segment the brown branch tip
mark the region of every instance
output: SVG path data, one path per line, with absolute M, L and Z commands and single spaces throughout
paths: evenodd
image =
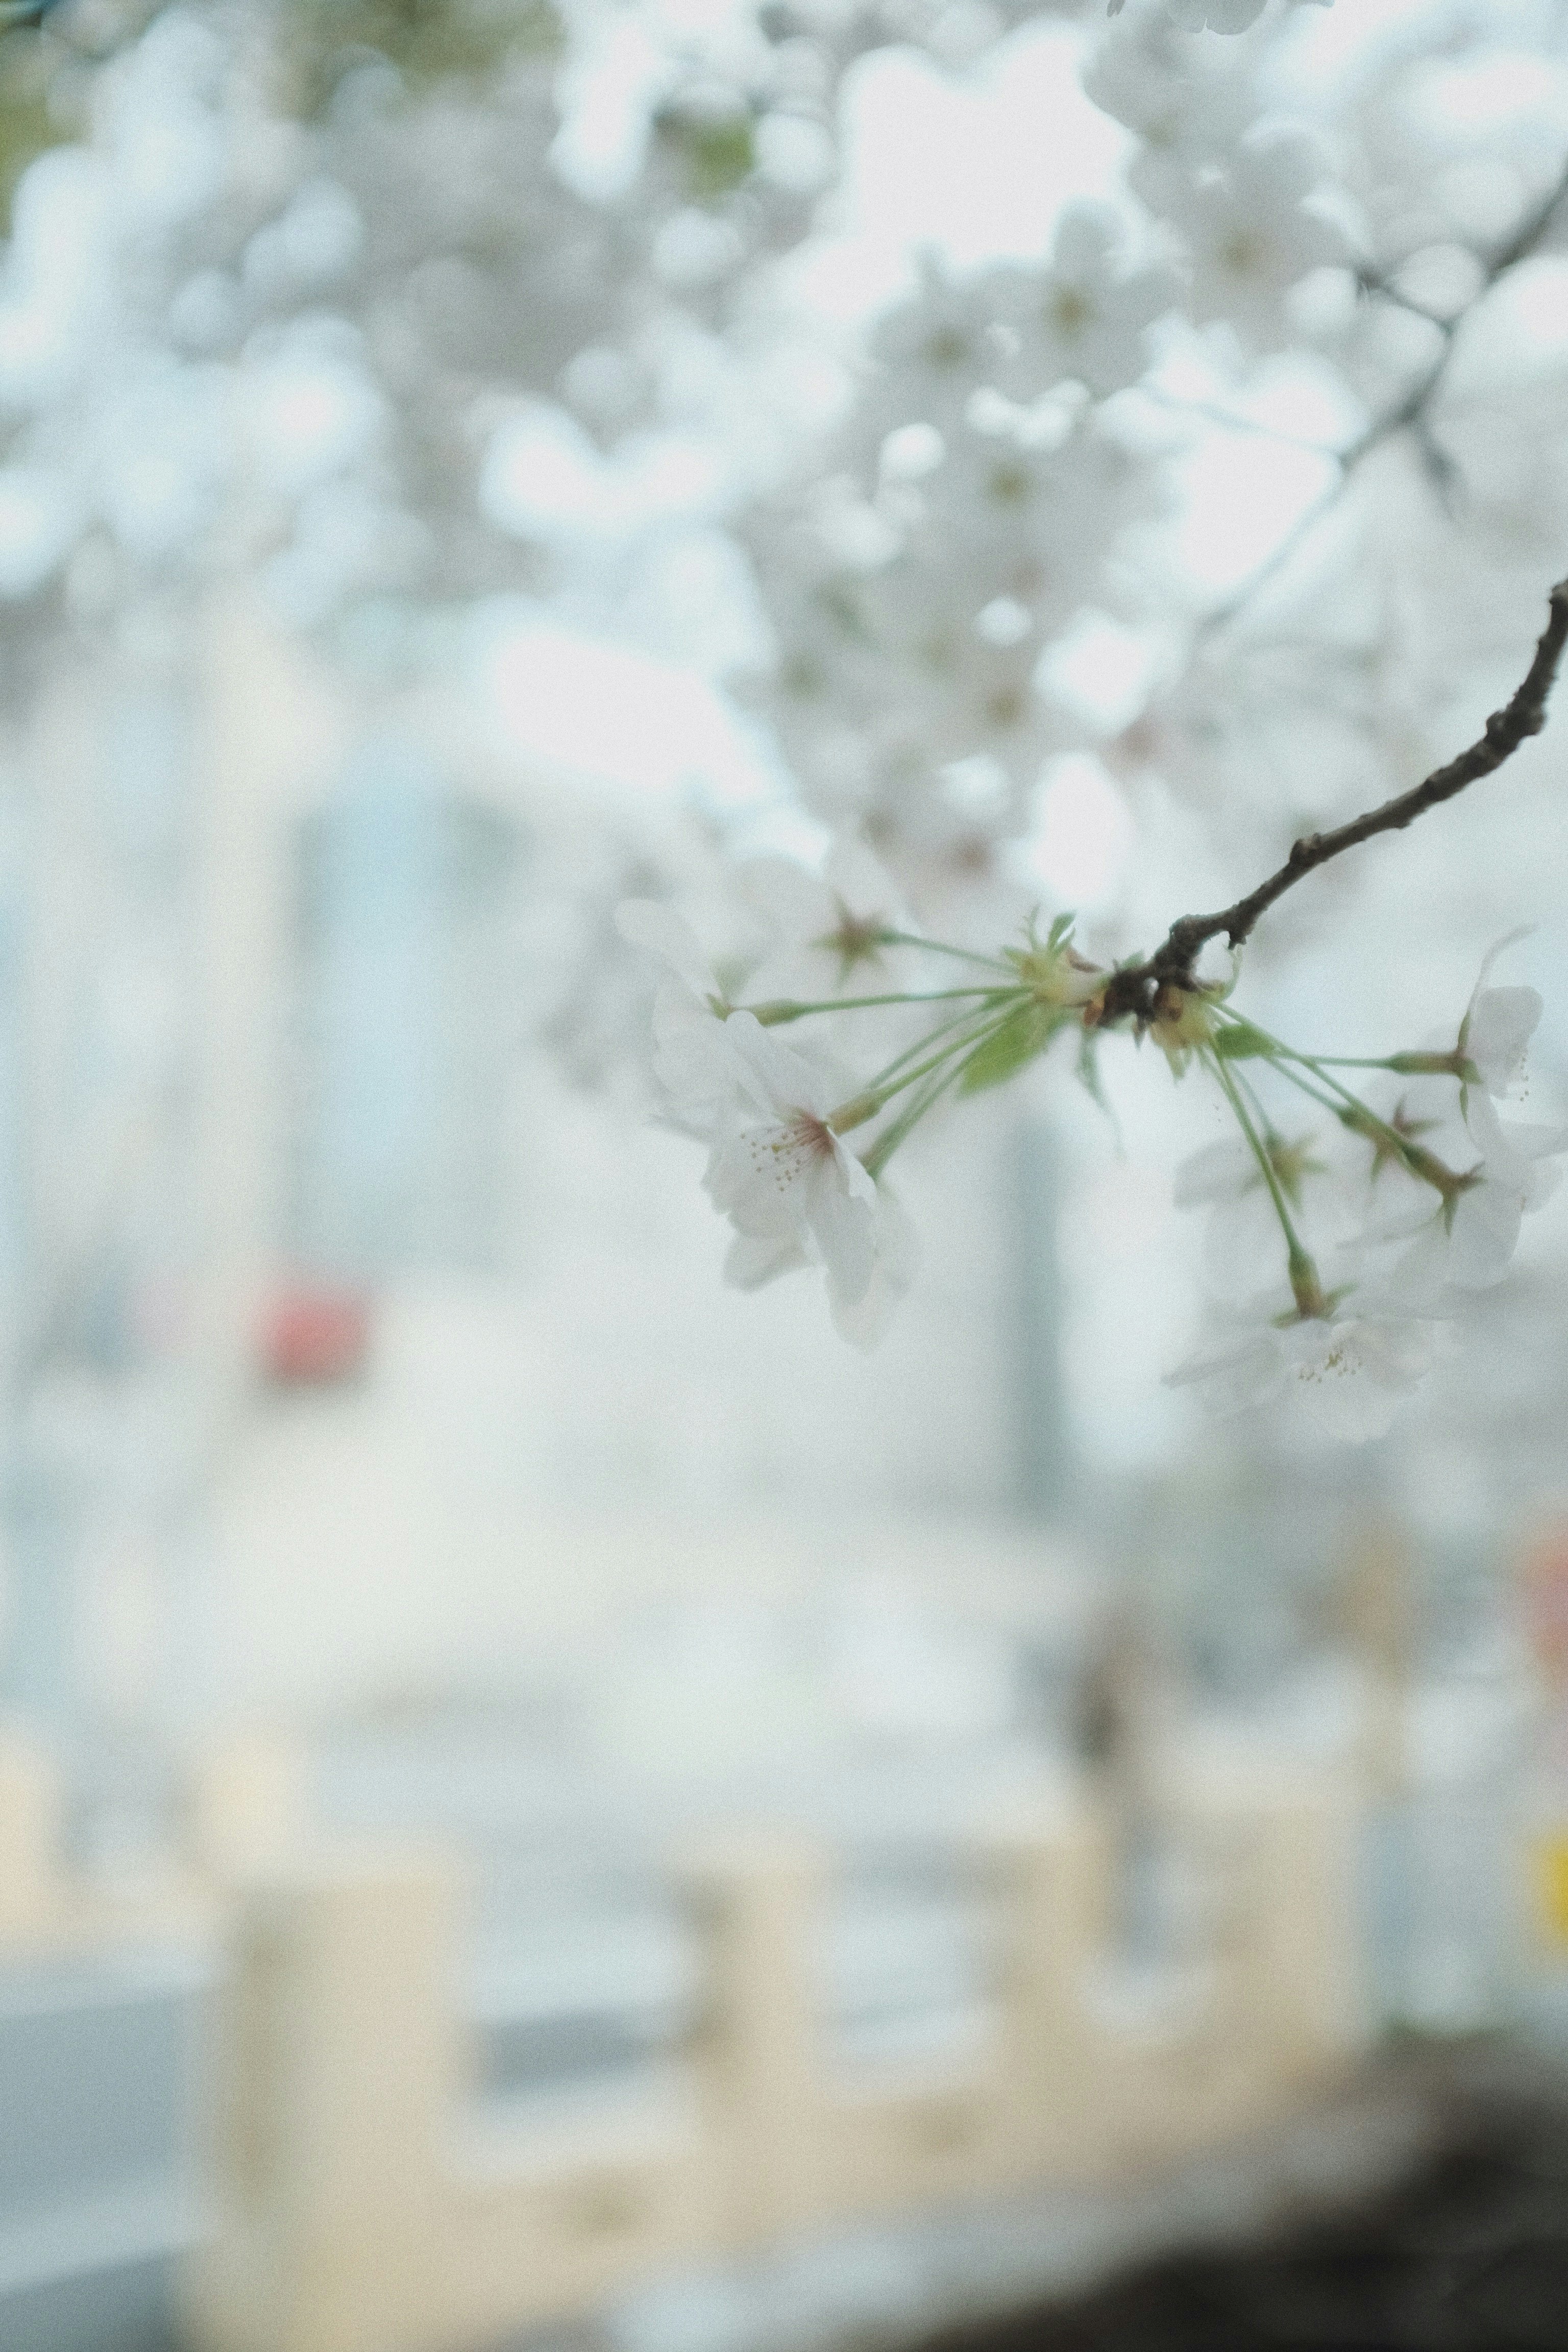
M 1185 915 L 1173 923 L 1164 942 L 1147 961 L 1121 968 L 1106 986 L 1101 1025 L 1131 1017 L 1144 1024 L 1152 1018 L 1162 989 L 1194 989 L 1194 961 L 1204 944 L 1223 934 L 1233 950 L 1243 945 L 1268 908 L 1300 880 L 1344 851 L 1385 832 L 1403 829 L 1419 816 L 1500 767 L 1545 723 L 1546 704 L 1568 641 L 1568 577 L 1550 591 L 1548 620 L 1523 680 L 1504 708 L 1491 714 L 1476 741 L 1418 784 L 1335 829 L 1298 838 L 1283 866 L 1249 893 L 1215 915 Z

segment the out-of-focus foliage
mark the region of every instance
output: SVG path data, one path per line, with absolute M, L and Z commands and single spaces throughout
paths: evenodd
M 1531 2 L 1394 21 L 1311 88 L 1292 79 L 1306 10 L 1276 6 L 1230 38 L 1150 0 L 1120 13 L 944 5 L 740 7 L 704 25 L 639 10 L 643 89 L 619 184 L 591 196 L 563 174 L 563 133 L 604 41 L 628 22 L 587 5 L 558 16 L 534 0 L 212 0 L 160 10 L 65 0 L 40 27 L 0 41 L 15 95 L 13 165 L 52 137 L 58 174 L 17 224 L 12 276 L 36 269 L 66 199 L 102 207 L 57 365 L 22 364 L 6 388 L 11 487 L 38 523 L 6 592 L 36 607 L 64 580 L 76 619 L 110 612 L 132 578 L 172 583 L 247 548 L 294 622 L 323 626 L 368 600 L 409 609 L 558 582 L 569 533 L 538 519 L 552 467 L 610 492 L 668 440 L 731 446 L 702 499 L 751 551 L 777 656 L 747 682 L 819 812 L 864 823 L 912 885 L 984 873 L 1033 820 L 1041 761 L 1060 748 L 1094 749 L 1135 798 L 1167 791 L 1218 814 L 1229 845 L 1271 855 L 1284 828 L 1324 817 L 1429 757 L 1435 723 L 1527 621 L 1563 520 L 1547 420 L 1556 378 L 1490 362 L 1509 294 L 1559 233 L 1563 20 Z M 780 467 L 785 432 L 757 433 L 772 367 L 769 269 L 808 235 L 838 180 L 845 76 L 872 50 L 900 43 L 957 74 L 1038 13 L 1083 21 L 1085 89 L 1132 142 L 1121 198 L 1068 210 L 1048 251 L 963 274 L 938 265 L 871 329 L 845 424 Z M 1197 613 L 1166 525 L 1184 468 L 1221 435 L 1301 447 L 1268 417 L 1280 384 L 1314 394 L 1324 514 L 1235 615 Z M 1142 643 L 1146 687 L 1131 720 L 1086 717 L 1070 687 L 1075 646 L 1108 625 Z M 1467 121 L 1452 91 L 1514 52 L 1539 61 L 1537 97 Z M 149 174 L 153 123 L 173 164 Z
M 356 73 L 391 68 L 413 103 L 435 86 L 456 79 L 479 91 L 512 62 L 522 58 L 559 58 L 566 46 L 563 26 L 550 0 L 279 0 L 277 32 L 277 92 L 282 109 L 310 121 L 325 116 L 346 79 Z
M 51 107 L 50 77 L 37 28 L 21 26 L 0 32 L 0 191 L 7 214 L 17 180 L 37 155 L 69 133 L 58 99 Z

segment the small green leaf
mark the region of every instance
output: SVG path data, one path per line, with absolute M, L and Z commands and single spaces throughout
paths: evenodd
M 1249 1023 L 1242 1019 L 1216 1025 L 1212 1040 L 1213 1050 L 1223 1059 L 1237 1059 L 1274 1056 L 1276 1050 L 1273 1041 Z
M 746 114 L 712 121 L 668 117 L 656 127 L 680 151 L 687 173 L 689 192 L 696 202 L 711 204 L 729 194 L 749 176 L 756 161 L 752 121 Z
M 1081 1034 L 1078 1054 L 1076 1074 L 1079 1082 L 1113 1129 L 1119 1150 L 1124 1150 L 1120 1119 L 1104 1091 L 1099 1063 L 1097 1034 L 1086 1028 Z
M 1076 1074 L 1079 1082 L 1098 1107 L 1108 1118 L 1110 1114 L 1101 1082 L 1094 1034 L 1087 1029 L 1081 1034 L 1077 1059 Z
M 1067 1017 L 1058 1007 L 1029 1003 L 1014 1013 L 974 1049 L 963 1065 L 959 1091 L 971 1094 L 1006 1081 L 1043 1050 Z

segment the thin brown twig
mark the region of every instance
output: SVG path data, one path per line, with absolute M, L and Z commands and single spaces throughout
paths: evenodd
M 1344 851 L 1388 831 L 1399 830 L 1498 768 L 1544 725 L 1546 705 L 1568 638 L 1568 577 L 1550 591 L 1548 620 L 1525 677 L 1503 709 L 1492 713 L 1477 740 L 1415 786 L 1329 832 L 1305 835 L 1295 842 L 1284 865 L 1241 899 L 1214 915 L 1181 917 L 1173 924 L 1163 944 L 1148 961 L 1118 969 L 1104 990 L 1101 1026 L 1130 1017 L 1144 1023 L 1155 1016 L 1163 992 L 1194 988 L 1194 961 L 1205 943 L 1223 935 L 1234 950 L 1245 942 L 1264 913 L 1296 883 Z
M 1385 299 L 1428 322 L 1441 338 L 1438 351 L 1402 396 L 1341 450 L 1325 450 L 1339 469 L 1328 486 L 1308 507 L 1265 560 L 1233 593 L 1202 617 L 1194 634 L 1199 645 L 1237 619 L 1339 503 L 1358 467 L 1382 444 L 1402 431 L 1414 429 L 1423 443 L 1423 454 L 1441 489 L 1451 487 L 1451 474 L 1430 432 L 1430 409 L 1453 360 L 1460 328 L 1506 272 L 1532 253 L 1568 195 L 1568 163 L 1556 180 L 1502 244 L 1480 257 L 1481 279 L 1468 300 L 1449 317 L 1435 313 L 1401 294 L 1392 281 L 1399 264 L 1382 271 L 1363 269 L 1357 279 L 1363 293 Z

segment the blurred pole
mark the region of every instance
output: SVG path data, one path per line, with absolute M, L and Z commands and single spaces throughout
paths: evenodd
M 0 1948 L 10 1937 L 21 1942 L 46 1933 L 54 1921 L 58 1905 L 58 1864 L 61 1846 L 60 1790 L 49 1757 L 24 1736 L 0 1727 Z
M 1359 1765 L 1367 1796 L 1361 1893 L 1368 1944 L 1372 1997 L 1380 2023 L 1402 2022 L 1409 2013 L 1415 1921 L 1414 1843 L 1409 1764 L 1409 1718 L 1415 1633 L 1415 1607 L 1416 1568 L 1407 1537 L 1394 1521 L 1380 1514 L 1365 1521 L 1351 1545 L 1340 1582 L 1340 1614 L 1345 1636 L 1366 1680 Z
M 1060 1521 L 1071 1505 L 1075 1480 L 1060 1344 L 1064 1297 L 1058 1251 L 1060 1197 L 1059 1156 L 1051 1126 L 1036 1113 L 1026 1112 L 1017 1118 L 1008 1137 L 1010 1245 L 1007 1254 L 1011 1293 L 1008 1339 L 1015 1417 L 1016 1504 L 1026 1517 Z
M 5 1007 L 0 1049 L 0 1288 L 6 1310 L 4 1500 L 11 1604 L 0 1637 L 0 1702 L 48 1724 L 100 1806 L 136 1844 L 147 1834 L 157 1775 L 149 1744 L 156 1677 L 146 1631 L 165 1612 L 168 1545 L 188 1517 L 194 1391 L 184 1332 L 192 1243 L 189 912 L 191 908 L 189 701 L 183 639 L 154 612 L 144 634 L 93 651 L 62 643 L 18 688 L 15 784 L 5 828 L 7 882 L 0 919 Z
M 703 1939 L 707 1984 L 705 2008 L 689 2049 L 709 2127 L 726 2154 L 722 2183 L 726 2238 L 748 2244 L 818 2221 L 831 2194 L 825 2176 L 823 2056 L 813 1994 L 812 1946 L 826 1901 L 825 1863 L 806 1841 L 782 1834 L 749 1836 L 690 1857 L 682 1872 L 688 1906 Z

